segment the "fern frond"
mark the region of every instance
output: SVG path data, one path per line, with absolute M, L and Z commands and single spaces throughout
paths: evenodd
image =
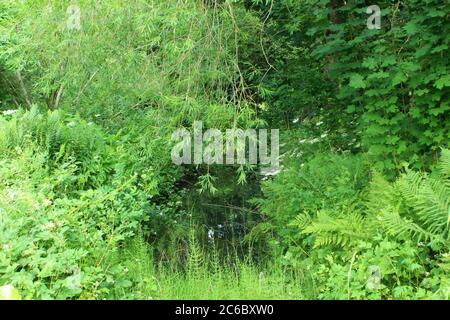
M 244 243 L 250 243 L 263 239 L 267 239 L 269 235 L 273 230 L 273 226 L 271 223 L 267 222 L 261 222 L 253 228 L 251 230 L 244 238 Z
M 395 206 L 399 201 L 396 190 L 393 185 L 386 180 L 382 174 L 377 171 L 373 171 L 369 191 L 367 197 L 366 205 L 368 213 L 376 215 L 383 209 L 390 206 Z
M 288 225 L 291 226 L 296 227 L 300 229 L 301 230 L 305 229 L 307 226 L 311 224 L 312 220 L 311 216 L 307 213 L 306 212 L 296 216 L 292 222 Z
M 397 181 L 397 186 L 406 201 L 406 205 L 416 214 L 422 225 L 422 227 L 432 234 L 445 236 L 448 231 L 450 215 L 449 211 L 450 191 L 444 183 L 439 179 L 435 179 L 419 172 L 408 171 Z
M 440 161 L 438 165 L 439 170 L 442 177 L 444 179 L 448 181 L 450 178 L 450 149 L 443 149 L 441 154 Z
M 334 216 L 324 210 L 323 210 L 318 213 L 317 217 L 301 232 L 305 234 L 310 234 L 315 235 L 314 246 L 317 247 L 328 245 L 333 245 L 343 247 L 351 246 L 360 240 L 365 239 L 370 236 L 370 230 L 365 227 L 365 219 L 358 211 L 353 211 L 346 213 L 341 213 L 336 216 Z
M 439 240 L 440 237 L 428 231 L 412 221 L 408 219 L 401 217 L 397 209 L 391 208 L 387 208 L 381 212 L 380 216 L 379 216 L 389 234 L 393 236 L 402 237 L 411 237 L 416 238 L 418 242 L 422 241 L 435 240 Z

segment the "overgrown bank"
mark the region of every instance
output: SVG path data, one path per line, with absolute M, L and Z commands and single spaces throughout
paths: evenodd
M 362 1 L 150 1 L 77 1 L 81 12 L 80 29 L 68 29 L 68 3 L 36 0 L 21 1 L 0 0 L 0 281 L 0 286 L 13 285 L 24 299 L 205 299 L 450 299 L 450 160 L 448 50 L 448 3 L 440 1 L 381 1 L 382 22 L 380 31 L 366 28 L 366 3 Z M 172 133 L 178 128 L 192 128 L 194 121 L 202 121 L 205 128 L 280 128 L 282 169 L 273 176 L 261 175 L 259 166 L 175 165 L 171 161 Z

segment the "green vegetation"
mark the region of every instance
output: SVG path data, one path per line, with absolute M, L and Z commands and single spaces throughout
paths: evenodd
M 0 0 L 0 299 L 450 299 L 450 150 L 449 3 L 441 0 L 377 1 L 382 13 L 380 30 L 366 27 L 368 1 L 312 0 L 163 0 L 101 1 Z M 280 129 L 281 169 L 269 175 L 261 173 L 261 164 L 219 165 L 175 165 L 171 158 L 173 132 L 180 127 L 191 130 L 195 121 L 202 121 L 204 129 Z

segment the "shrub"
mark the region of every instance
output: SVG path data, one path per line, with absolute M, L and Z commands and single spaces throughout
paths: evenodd
M 300 214 L 293 224 L 298 227 L 303 239 L 310 239 L 312 242 L 303 242 L 303 252 L 308 251 L 308 257 L 301 263 L 315 275 L 317 289 L 321 298 L 333 299 L 340 298 L 449 298 L 449 278 L 446 272 L 450 245 L 449 238 L 449 206 L 450 202 L 449 173 L 450 151 L 444 149 L 438 167 L 430 174 L 416 172 L 409 169 L 394 182 L 389 184 L 380 174 L 375 174 L 370 185 L 362 198 L 359 207 L 350 206 L 340 211 L 323 208 L 313 215 Z M 380 286 L 376 288 L 366 287 L 370 277 L 366 272 L 374 266 L 380 271 Z
M 22 113 L 10 120 L 0 119 L 0 147 L 2 151 L 0 158 L 0 283 L 15 286 L 24 298 L 93 298 L 108 297 L 111 289 L 130 284 L 122 280 L 123 268 L 119 263 L 113 267 L 108 264 L 109 257 L 115 253 L 123 241 L 133 236 L 143 220 L 147 196 L 135 188 L 135 176 L 107 176 L 105 171 L 95 172 L 105 168 L 102 163 L 98 168 L 92 165 L 94 161 L 104 161 L 107 142 L 104 135 L 92 124 L 68 122 L 60 112 L 43 114 L 33 111 Z M 88 139 L 95 138 L 95 142 Z
M 276 238 L 283 243 L 285 249 L 299 239 L 297 229 L 291 222 L 300 214 L 313 217 L 320 209 L 340 210 L 350 206 L 359 199 L 359 194 L 369 181 L 369 174 L 368 165 L 361 156 L 330 154 L 323 153 L 317 155 L 311 160 L 303 164 L 295 159 L 286 163 L 281 173 L 272 180 L 263 183 L 263 190 L 265 197 L 254 201 L 261 206 L 261 210 L 271 227 L 265 230 L 264 235 L 268 236 L 268 229 L 276 234 Z M 254 235 L 265 226 L 261 225 L 254 230 Z

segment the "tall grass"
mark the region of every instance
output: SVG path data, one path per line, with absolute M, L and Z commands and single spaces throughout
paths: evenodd
M 302 283 L 300 275 L 292 271 L 288 272 L 281 266 L 273 263 L 265 266 L 254 264 L 249 257 L 240 258 L 228 255 L 224 256 L 212 245 L 208 248 L 201 248 L 193 236 L 191 236 L 188 255 L 184 264 L 168 263 L 154 260 L 151 246 L 140 238 L 127 245 L 123 253 L 124 262 L 129 271 L 131 277 L 135 282 L 132 288 L 133 296 L 139 299 L 159 299 L 192 300 L 215 299 L 219 300 L 248 299 L 302 299 L 304 296 L 302 292 Z

